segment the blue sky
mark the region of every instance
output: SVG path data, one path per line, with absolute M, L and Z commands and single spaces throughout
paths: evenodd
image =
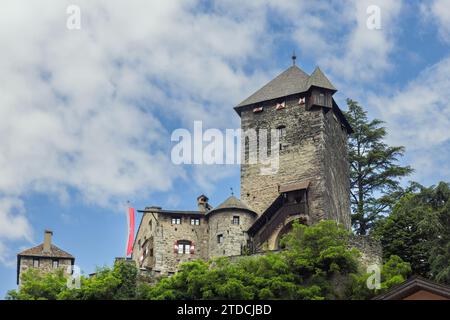
M 335 98 L 344 110 L 347 96 L 367 107 L 370 116 L 384 119 L 389 130 L 388 143 L 406 146 L 407 152 L 403 162 L 412 165 L 416 170 L 411 179 L 427 185 L 450 180 L 450 0 L 410 1 L 350 1 L 229 0 L 214 2 L 192 0 L 184 1 L 41 1 L 37 2 L 6 0 L 0 4 L 0 169 L 0 297 L 15 286 L 15 256 L 18 251 L 42 242 L 43 230 L 50 227 L 54 232 L 54 243 L 75 255 L 78 264 L 85 273 L 90 273 L 98 266 L 112 263 L 114 257 L 124 255 L 126 233 L 124 202 L 130 200 L 137 209 L 153 204 L 176 209 L 194 209 L 196 196 L 205 192 L 215 206 L 230 194 L 230 187 L 239 192 L 239 169 L 238 165 L 220 166 L 176 166 L 170 162 L 171 132 L 177 128 L 190 128 L 195 120 L 202 120 L 205 128 L 239 128 L 239 118 L 231 108 L 289 66 L 292 50 L 297 51 L 297 65 L 310 74 L 318 64 L 339 90 Z M 81 29 L 70 30 L 66 28 L 67 8 L 72 3 L 81 8 Z M 369 5 L 380 7 L 381 29 L 370 30 L 366 25 Z

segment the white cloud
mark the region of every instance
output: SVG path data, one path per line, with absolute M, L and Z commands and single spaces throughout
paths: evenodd
M 3 0 L 0 15 L 0 93 L 0 169 L 0 199 L 22 199 L 24 195 L 36 192 L 58 196 L 63 201 L 70 201 L 69 189 L 77 191 L 84 201 L 97 205 L 114 207 L 129 196 L 136 200 L 153 192 L 170 190 L 176 179 L 192 179 L 209 192 L 216 182 L 227 177 L 233 170 L 210 168 L 195 168 L 189 177 L 182 168 L 171 165 L 169 160 L 170 132 L 172 126 L 191 127 L 193 120 L 202 120 L 210 127 L 236 127 L 240 124 L 231 108 L 275 74 L 273 58 L 279 42 L 296 40 L 302 54 L 309 55 L 329 74 L 345 83 L 373 81 L 390 68 L 390 56 L 395 50 L 394 23 L 400 12 L 401 2 L 384 0 L 364 1 L 355 0 L 322 2 L 316 1 L 229 0 L 212 3 L 198 0 L 156 1 L 136 0 L 132 1 L 82 0 L 77 1 L 45 0 L 35 2 L 16 0 Z M 8 224 L 0 220 L 0 250 L 5 253 L 5 241 L 29 239 L 25 212 L 20 212 L 22 226 L 10 223 L 17 216 L 7 213 Z M 369 31 L 366 27 L 366 9 L 369 4 L 379 4 L 382 10 L 382 30 Z M 81 7 L 81 30 L 66 29 L 66 8 L 70 3 Z M 280 34 L 272 24 L 282 25 Z
M 433 23 L 436 23 L 438 27 L 440 35 L 444 41 L 450 42 L 450 0 L 434 0 L 429 2 L 428 2 L 421 5 L 421 10 L 427 20 Z
M 31 226 L 29 224 L 24 214 L 25 212 L 22 201 L 18 199 L 8 197 L 10 198 L 0 198 L 0 262 L 9 265 L 14 265 L 10 258 L 11 253 L 7 246 L 2 242 L 5 240 L 31 240 L 32 234 Z
M 0 98 L 0 203 L 5 204 L 0 213 L 0 246 L 2 260 L 7 252 L 5 242 L 31 238 L 31 230 L 24 211 L 15 212 L 10 199 L 20 202 L 22 197 L 31 193 L 55 194 L 65 201 L 69 199 L 68 189 L 77 191 L 85 202 L 113 208 L 131 194 L 135 200 L 154 192 L 169 190 L 176 179 L 185 177 L 184 169 L 171 165 L 168 149 L 170 142 L 170 123 L 190 124 L 194 119 L 208 120 L 210 125 L 223 126 L 232 123 L 232 106 L 266 77 L 259 72 L 249 76 L 244 70 L 249 57 L 255 52 L 266 37 L 264 33 L 265 19 L 260 19 L 257 12 L 243 19 L 229 15 L 218 8 L 206 9 L 202 1 L 66 1 L 45 1 L 35 2 L 11 0 L 2 2 L 0 17 L 0 90 L 2 94 Z M 66 25 L 66 8 L 70 3 L 81 7 L 81 30 L 67 30 Z
M 421 179 L 437 175 L 438 178 L 448 177 L 448 154 L 447 150 L 450 143 L 450 97 L 450 56 L 421 72 L 418 77 L 402 89 L 385 96 L 373 95 L 369 98 L 369 105 L 376 107 L 382 118 L 386 120 L 389 128 L 389 143 L 406 146 L 413 165 L 418 171 L 416 178 Z
M 301 2 L 301 5 L 293 7 L 284 5 L 280 7 L 292 20 L 295 27 L 293 36 L 303 54 L 314 58 L 321 67 L 334 77 L 344 82 L 351 82 L 358 81 L 367 82 L 377 80 L 387 71 L 391 69 L 390 57 L 395 50 L 395 38 L 396 20 L 401 12 L 402 1 L 378 0 L 349 0 L 345 1 L 313 2 L 309 1 Z M 367 27 L 367 21 L 370 16 L 367 12 L 367 8 L 372 5 L 379 6 L 381 15 L 381 30 L 372 30 Z

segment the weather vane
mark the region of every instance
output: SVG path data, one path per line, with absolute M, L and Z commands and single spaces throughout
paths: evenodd
M 233 196 L 234 196 L 233 188 L 231 186 L 230 188 L 232 197 Z

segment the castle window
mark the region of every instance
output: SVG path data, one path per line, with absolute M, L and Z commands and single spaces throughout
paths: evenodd
M 35 268 L 39 268 L 39 259 L 35 258 L 33 260 L 33 267 Z
M 153 257 L 153 248 L 151 248 L 150 251 L 150 257 Z
M 199 225 L 200 223 L 200 219 L 196 218 L 191 218 L 191 225 Z
M 223 243 L 223 234 L 219 234 L 218 236 L 217 234 L 217 243 Z
M 53 259 L 52 264 L 53 269 L 57 269 L 59 266 L 59 261 L 58 260 L 54 260 Z
M 238 216 L 233 216 L 232 223 L 232 224 L 237 225 L 241 224 L 240 223 L 240 217 Z
M 316 96 L 317 103 L 315 104 L 322 106 L 326 106 L 328 105 L 326 99 L 326 95 L 323 93 L 318 93 L 320 94 Z
M 193 252 L 193 247 L 191 241 L 185 240 L 180 240 L 178 241 L 177 242 L 177 253 L 180 254 L 192 254 Z
M 286 133 L 286 127 L 283 125 L 279 126 L 277 128 L 277 134 L 278 138 L 284 137 Z
M 172 225 L 177 225 L 181 224 L 181 218 L 177 217 L 178 218 L 172 218 L 171 221 Z
M 152 231 L 152 220 L 150 220 L 149 223 L 150 231 Z
M 277 137 L 279 141 L 279 150 L 281 151 L 283 148 L 281 141 L 281 140 L 286 134 L 286 127 L 283 125 L 277 127 Z

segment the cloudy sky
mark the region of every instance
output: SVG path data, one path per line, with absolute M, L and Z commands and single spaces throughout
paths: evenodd
M 357 100 L 367 108 L 370 116 L 383 119 L 389 129 L 389 143 L 406 146 L 407 153 L 403 161 L 417 169 L 412 179 L 427 185 L 450 179 L 450 0 L 411 1 L 371 0 L 322 1 L 286 0 L 225 0 L 216 2 L 191 0 L 151 1 L 91 1 L 36 1 L 0 0 L 0 297 L 15 286 L 16 252 L 41 242 L 45 227 L 54 230 L 54 243 L 76 256 L 78 265 L 87 273 L 123 254 L 126 225 L 123 208 L 128 199 L 137 209 L 153 204 L 167 208 L 194 209 L 196 195 L 206 192 L 215 206 L 228 195 L 230 187 L 239 190 L 239 166 L 176 166 L 170 162 L 171 132 L 177 128 L 192 128 L 194 120 L 203 120 L 203 126 L 222 129 L 239 127 L 239 118 L 231 108 L 289 66 L 292 50 L 298 54 L 297 64 L 310 74 L 318 64 L 339 90 L 335 97 L 344 110 L 346 97 Z M 67 29 L 67 7 L 77 5 L 81 11 L 81 29 Z M 381 29 L 369 29 L 367 8 L 373 5 L 380 7 Z

